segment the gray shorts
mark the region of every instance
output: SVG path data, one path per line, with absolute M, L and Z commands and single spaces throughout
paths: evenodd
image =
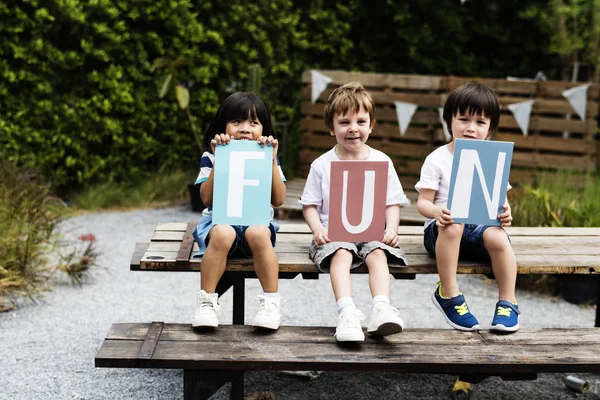
M 350 242 L 330 242 L 316 247 L 313 239 L 309 251 L 309 256 L 321 272 L 329 272 L 331 258 L 336 251 L 340 249 L 346 249 L 353 253 L 353 257 L 351 270 L 364 264 L 364 261 L 369 254 L 376 249 L 383 249 L 387 257 L 389 267 L 403 267 L 407 265 L 404 251 L 400 248 L 390 246 L 379 241 L 363 242 L 356 243 Z

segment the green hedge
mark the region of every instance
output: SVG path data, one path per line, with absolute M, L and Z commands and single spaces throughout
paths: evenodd
M 301 72 L 307 69 L 319 68 L 387 72 L 498 76 L 513 75 L 530 76 L 551 64 L 547 52 L 551 25 L 544 10 L 545 2 L 536 0 L 523 7 L 519 1 L 493 2 L 470 0 L 462 5 L 456 0 L 411 2 L 373 1 L 328 2 L 324 0 L 279 0 L 250 2 L 243 0 L 180 1 L 176 0 L 93 0 L 82 2 L 63 0 L 5 0 L 0 7 L 0 158 L 45 170 L 55 186 L 68 190 L 93 182 L 139 180 L 160 167 L 197 168 L 198 155 L 191 138 L 187 119 L 171 95 L 159 101 L 157 92 L 160 75 L 149 70 L 154 57 L 187 57 L 195 63 L 181 74 L 191 93 L 190 108 L 201 132 L 223 98 L 233 91 L 245 88 L 249 66 L 258 62 L 264 71 L 261 92 L 277 120 L 291 123 L 292 132 L 288 138 L 288 173 L 292 170 L 296 151 Z
M 161 55 L 193 57 L 197 63 L 188 74 L 199 85 L 211 82 L 217 76 L 218 61 L 215 55 L 201 51 L 204 45 L 221 42 L 218 34 L 206 30 L 198 20 L 196 12 L 189 1 L 114 1 L 102 0 L 83 2 L 55 1 L 5 1 L 0 6 L 0 35 L 3 39 L 0 44 L 0 109 L 3 116 L 0 122 L 0 157 L 41 168 L 60 186 L 76 185 L 92 181 L 120 179 L 143 176 L 143 172 L 162 164 L 173 165 L 195 161 L 185 117 L 173 101 L 159 101 L 157 97 L 156 76 L 150 73 L 150 60 Z M 217 103 L 217 93 L 207 88 L 196 96 L 195 111 L 201 119 L 206 113 L 198 104 Z

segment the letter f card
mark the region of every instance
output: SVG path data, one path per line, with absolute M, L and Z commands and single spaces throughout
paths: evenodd
M 388 161 L 331 161 L 329 212 L 328 235 L 332 241 L 360 242 L 377 241 L 383 239 L 385 227 L 385 222 L 387 189 Z
M 456 139 L 452 169 L 450 181 L 447 207 L 450 211 L 454 221 L 460 223 L 490 225 L 500 226 L 501 224 L 497 217 L 502 212 L 506 196 L 514 143 L 506 142 L 462 139 Z
M 256 141 L 233 140 L 227 145 L 218 145 L 215 149 L 214 183 L 213 202 L 213 224 L 241 225 L 245 226 L 256 225 L 268 226 L 270 222 L 273 148 L 269 146 L 261 147 Z

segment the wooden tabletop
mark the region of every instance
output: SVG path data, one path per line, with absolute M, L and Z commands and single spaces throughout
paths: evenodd
M 538 228 L 510 227 L 506 229 L 510 236 L 517 261 L 519 274 L 594 274 L 600 272 L 600 228 Z M 139 244 L 137 251 L 137 256 L 132 259 L 131 270 L 173 270 L 178 271 L 199 270 L 201 259 L 192 257 L 198 248 L 191 235 L 196 222 L 184 223 L 162 223 L 158 225 L 149 244 Z M 308 251 L 312 238 L 309 228 L 304 222 L 297 224 L 281 224 L 277 237 L 276 251 L 278 256 L 281 272 L 294 272 L 313 273 L 318 271 L 308 257 Z M 405 251 L 409 267 L 391 269 L 392 273 L 408 274 L 437 273 L 435 259 L 427 254 L 423 245 L 423 227 L 411 226 L 399 226 L 400 247 Z M 490 264 L 459 261 L 458 273 L 473 273 L 492 274 Z M 253 271 L 252 259 L 229 259 L 227 266 L 227 271 Z M 367 272 L 364 268 L 355 272 Z

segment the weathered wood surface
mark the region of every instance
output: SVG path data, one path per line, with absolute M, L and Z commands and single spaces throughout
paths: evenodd
M 163 324 L 151 358 L 139 356 L 153 324 L 141 324 L 113 324 L 95 359 L 95 366 L 100 367 L 200 369 L 244 371 L 255 370 L 389 371 L 418 373 L 478 374 L 495 375 L 550 372 L 587 372 L 600 373 L 600 330 L 594 328 L 556 329 L 523 329 L 511 335 L 498 335 L 483 330 L 470 333 L 447 329 L 407 329 L 403 333 L 382 339 L 367 337 L 364 343 L 344 345 L 335 342 L 333 327 L 298 327 L 284 326 L 272 334 L 258 331 L 249 326 L 220 326 L 217 330 L 194 331 L 189 324 Z
M 433 76 L 365 73 L 323 69 L 322 73 L 330 77 L 332 81 L 322 93 L 316 103 L 311 102 L 311 71 L 303 72 L 302 87 L 300 152 L 297 173 L 299 177 L 307 176 L 310 163 L 316 158 L 335 144 L 335 139 L 329 135 L 323 120 L 323 104 L 334 89 L 349 80 L 356 80 L 362 83 L 371 94 L 376 104 L 376 124 L 370 136 L 369 145 L 385 152 L 391 157 L 404 187 L 412 187 L 418 178 L 423 160 L 430 152 L 446 142 L 438 111 L 444 104 L 450 92 L 463 83 L 480 82 L 488 85 L 494 89 L 502 107 L 499 126 L 494 135 L 494 140 L 515 142 L 512 165 L 528 169 L 513 169 L 510 179 L 512 183 L 530 182 L 539 169 L 563 169 L 579 171 L 594 171 L 600 164 L 600 144 L 594 138 L 597 128 L 597 116 L 599 112 L 600 86 L 596 84 L 589 87 L 587 95 L 586 119 L 581 121 L 561 92 L 582 83 L 541 81 L 510 81 L 503 79 L 487 79 L 472 77 Z M 528 135 L 524 137 L 507 105 L 534 99 Z M 394 101 L 410 102 L 419 106 L 405 134 L 400 135 Z
M 304 178 L 297 178 L 286 182 L 286 197 L 283 205 L 275 209 L 275 214 L 277 218 L 282 220 L 295 219 L 303 219 L 301 206 L 297 203 L 303 192 L 306 181 Z M 425 222 L 425 218 L 417 211 L 416 207 L 417 193 L 411 190 L 411 187 L 405 187 L 404 189 L 407 196 L 412 203 L 408 206 L 402 207 L 400 215 L 400 223 L 404 225 L 416 224 L 421 225 Z
M 536 228 L 511 227 L 507 228 L 516 256 L 519 274 L 591 274 L 600 273 L 600 228 Z M 200 259 L 191 258 L 188 262 L 176 261 L 182 242 L 189 227 L 189 223 L 166 223 L 158 225 L 143 257 L 137 262 L 132 261 L 131 270 L 170 270 L 175 271 L 200 270 Z M 317 270 L 308 257 L 308 251 L 312 238 L 308 225 L 302 224 L 282 224 L 277 237 L 276 251 L 278 255 L 281 272 L 315 273 Z M 404 268 L 392 268 L 390 272 L 398 274 L 412 274 L 437 273 L 435 259 L 428 255 L 423 246 L 423 226 L 401 226 L 399 230 L 401 246 L 407 255 L 409 266 Z M 459 260 L 458 273 L 469 273 L 492 274 L 491 265 Z M 252 259 L 229 259 L 227 266 L 227 271 L 253 271 Z M 192 256 L 197 250 L 197 244 L 193 244 Z M 360 268 L 357 273 L 367 272 L 365 268 Z

